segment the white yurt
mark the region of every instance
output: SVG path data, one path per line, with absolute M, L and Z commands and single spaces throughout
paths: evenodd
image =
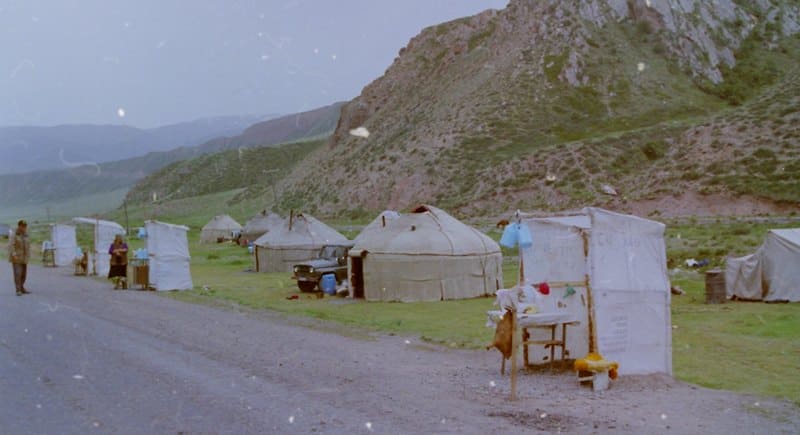
M 242 239 L 249 241 L 254 241 L 271 230 L 282 226 L 284 219 L 274 213 L 262 210 L 246 222 L 242 230 Z
M 349 272 L 352 295 L 370 301 L 434 301 L 460 299 L 490 295 L 502 287 L 502 256 L 499 245 L 489 237 L 474 228 L 463 223 L 440 209 L 424 204 L 411 211 L 388 219 L 382 214 L 361 233 L 349 254 Z
M 256 262 L 256 272 L 292 272 L 292 266 L 300 262 L 316 258 L 321 248 L 325 245 L 347 243 L 348 239 L 337 231 L 311 216 L 306 214 L 293 214 L 279 227 L 265 234 L 254 242 L 254 254 Z
M 200 238 L 201 242 L 215 242 L 220 238 L 230 239 L 235 232 L 241 231 L 242 227 L 241 225 L 228 215 L 219 215 L 212 218 L 202 229 Z

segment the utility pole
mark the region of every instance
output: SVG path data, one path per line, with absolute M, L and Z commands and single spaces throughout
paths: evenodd
M 126 228 L 126 236 L 130 236 L 129 221 L 128 217 L 127 202 L 127 198 L 125 198 L 123 203 L 124 207 L 125 220 Z

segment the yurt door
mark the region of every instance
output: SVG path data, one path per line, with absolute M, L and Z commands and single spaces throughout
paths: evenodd
M 353 298 L 364 298 L 364 291 L 363 268 L 363 257 L 359 256 L 353 256 L 355 257 L 350 257 L 352 268 L 350 279 L 351 286 L 353 291 Z

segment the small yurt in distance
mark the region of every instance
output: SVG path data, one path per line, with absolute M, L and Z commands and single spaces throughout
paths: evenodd
M 283 224 L 284 219 L 274 213 L 262 210 L 246 222 L 242 230 L 242 241 L 254 241 L 268 232 L 273 229 L 278 228 Z
M 326 245 L 344 244 L 348 242 L 347 238 L 332 228 L 311 216 L 306 214 L 299 213 L 292 215 L 279 227 L 268 232 L 254 242 L 254 252 L 256 263 L 256 272 L 291 272 L 294 265 L 317 257 L 321 248 Z
M 349 254 L 349 267 L 350 285 L 354 297 L 362 297 L 369 301 L 437 301 L 470 298 L 492 294 L 502 287 L 502 256 L 499 245 L 493 240 L 476 229 L 461 222 L 442 210 L 428 205 L 422 205 L 407 213 L 387 219 L 380 216 L 361 233 Z
M 201 230 L 201 242 L 214 242 L 221 238 L 231 239 L 233 232 L 241 231 L 241 225 L 228 215 L 224 214 L 213 217 Z

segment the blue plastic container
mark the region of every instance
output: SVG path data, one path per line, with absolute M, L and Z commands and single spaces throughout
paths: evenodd
M 334 274 L 327 274 L 322 276 L 319 286 L 322 291 L 326 294 L 331 295 L 336 295 L 336 286 L 337 282 Z

